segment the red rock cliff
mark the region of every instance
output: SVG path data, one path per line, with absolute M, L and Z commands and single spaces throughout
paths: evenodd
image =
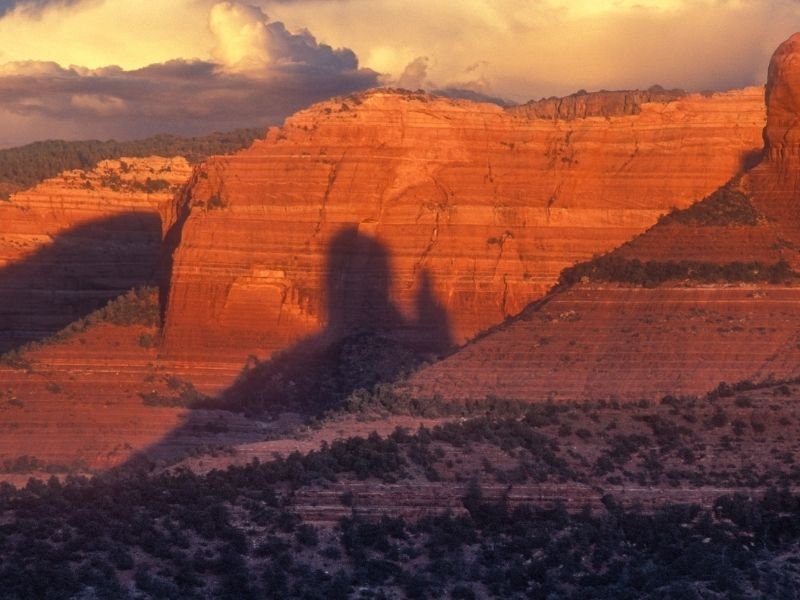
M 762 89 L 754 88 L 710 96 L 691 95 L 666 103 L 643 103 L 635 115 L 564 120 L 531 118 L 490 105 L 381 91 L 320 104 L 299 113 L 248 150 L 207 161 L 184 199 L 190 211 L 175 255 L 163 350 L 167 357 L 209 359 L 269 355 L 310 334 L 335 334 L 349 328 L 387 326 L 413 341 L 459 343 L 541 297 L 564 267 L 615 247 L 645 229 L 672 207 L 685 207 L 725 183 L 760 148 L 764 116 Z
M 9 202 L 0 202 L 0 352 L 50 334 L 131 287 L 153 281 L 158 267 L 161 238 L 159 205 L 167 201 L 188 178 L 191 169 L 184 158 L 151 157 L 101 161 L 93 171 L 70 170 L 43 182 L 30 190 L 13 195 Z
M 629 284 L 587 281 L 553 294 L 545 304 L 531 307 L 524 318 L 462 349 L 446 359 L 416 374 L 411 380 L 411 392 L 422 397 L 438 394 L 450 398 L 482 398 L 488 395 L 525 400 L 658 399 L 667 394 L 696 394 L 709 391 L 721 381 L 731 382 L 794 378 L 800 375 L 800 313 L 800 287 L 795 280 L 756 283 L 672 281 L 650 290 Z M 796 34 L 778 48 L 770 63 L 766 98 L 767 124 L 764 130 L 765 149 L 762 161 L 744 176 L 738 185 L 731 185 L 682 213 L 676 213 L 613 253 L 616 257 L 644 262 L 682 261 L 715 264 L 758 262 L 763 266 L 784 262 L 800 272 L 800 34 Z
M 764 131 L 765 159 L 752 173 L 751 178 L 754 205 L 779 227 L 783 236 L 800 243 L 800 212 L 797 205 L 800 182 L 800 33 L 797 33 L 781 44 L 772 57 L 769 67 L 766 99 L 768 118 Z

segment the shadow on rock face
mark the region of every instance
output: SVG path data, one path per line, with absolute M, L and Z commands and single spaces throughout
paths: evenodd
M 422 270 L 415 305 L 415 319 L 406 319 L 391 300 L 392 274 L 388 252 L 378 239 L 361 233 L 354 227 L 346 227 L 337 234 L 329 245 L 325 284 L 326 324 L 323 330 L 303 340 L 264 363 L 251 364 L 221 399 L 221 406 L 255 412 L 288 410 L 313 413 L 337 406 L 354 390 L 391 382 L 432 356 L 445 351 L 453 345 L 446 311 L 434 297 L 432 275 L 426 270 Z
M 27 343 L 45 339 L 134 287 L 155 283 L 159 262 L 161 239 L 160 217 L 156 213 L 129 212 L 105 218 L 93 220 L 60 233 L 48 244 L 42 246 L 20 261 L 0 269 L 0 354 Z
M 171 461 L 181 457 L 194 439 L 198 446 L 209 440 L 203 434 L 208 422 L 213 421 L 215 409 L 243 412 L 247 415 L 298 413 L 307 417 L 317 415 L 341 405 L 352 392 L 360 388 L 371 389 L 377 384 L 393 382 L 425 361 L 451 348 L 452 341 L 447 313 L 434 296 L 432 275 L 424 269 L 420 271 L 414 318 L 406 319 L 391 299 L 392 278 L 389 255 L 385 247 L 376 239 L 358 232 L 355 227 L 346 227 L 337 234 L 329 245 L 325 283 L 326 324 L 323 329 L 263 362 L 251 360 L 231 387 L 217 398 L 198 401 L 181 428 L 171 432 L 158 443 L 130 461 L 133 466 L 155 459 Z M 250 441 L 264 439 L 261 434 Z M 242 442 L 250 435 L 244 432 Z M 237 415 L 234 420 L 247 420 Z

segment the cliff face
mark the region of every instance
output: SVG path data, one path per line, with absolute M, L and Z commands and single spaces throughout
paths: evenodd
M 753 204 L 780 228 L 782 236 L 790 239 L 795 243 L 800 243 L 800 213 L 797 209 L 800 186 L 800 33 L 794 35 L 778 47 L 770 62 L 766 92 L 768 120 L 764 133 L 766 159 L 752 172 Z
M 608 284 L 602 285 L 587 283 L 553 296 L 542 308 L 502 330 L 485 337 L 415 375 L 407 388 L 414 396 L 426 398 L 437 394 L 447 399 L 481 399 L 488 396 L 534 402 L 599 400 L 637 401 L 644 398 L 655 402 L 667 395 L 702 394 L 715 388 L 720 382 L 761 381 L 771 377 L 779 380 L 798 376 L 800 318 L 796 309 L 800 296 L 800 289 L 774 286 L 663 286 L 653 289 Z
M 800 115 L 800 45 L 800 33 L 797 33 L 781 44 L 773 55 L 769 66 L 766 90 L 766 100 L 769 118 L 764 133 L 765 148 L 772 163 L 780 163 L 800 160 L 800 129 L 798 125 L 798 115 Z
M 482 398 L 488 394 L 524 400 L 616 398 L 630 400 L 641 398 L 659 399 L 667 394 L 698 394 L 715 388 L 719 382 L 758 381 L 798 377 L 800 354 L 798 306 L 800 291 L 796 278 L 762 276 L 766 269 L 785 264 L 800 272 L 800 33 L 780 46 L 771 60 L 766 95 L 767 123 L 764 133 L 763 160 L 740 179 L 686 210 L 677 212 L 611 254 L 611 260 L 648 262 L 691 261 L 713 269 L 736 263 L 761 263 L 749 269 L 761 279 L 699 281 L 681 277 L 648 290 L 625 282 L 584 281 L 552 295 L 541 307 L 531 307 L 526 317 L 460 351 L 440 363 L 418 373 L 410 384 L 413 393 L 424 396 L 438 393 L 451 398 Z
M 740 170 L 759 151 L 764 117 L 762 90 L 755 88 L 710 96 L 691 95 L 666 103 L 642 103 L 637 114 L 565 120 L 532 118 L 491 105 L 380 91 L 317 105 L 290 118 L 283 128 L 238 154 L 210 159 L 198 173 L 184 199 L 188 214 L 174 258 L 163 353 L 172 359 L 269 355 L 309 335 L 321 343 L 358 328 L 386 328 L 418 346 L 436 350 L 467 339 L 543 295 L 564 267 L 615 247 L 653 224 L 661 214 L 704 197 Z
M 655 86 L 649 90 L 603 91 L 590 93 L 580 92 L 561 98 L 545 98 L 508 109 L 511 113 L 530 118 L 555 119 L 570 119 L 592 117 L 607 117 L 639 114 L 646 103 L 669 103 L 685 97 L 687 93 L 680 90 L 668 90 Z
M 159 205 L 170 200 L 190 174 L 190 167 L 184 159 L 151 157 L 102 161 L 93 171 L 68 171 L 29 190 L 13 195 L 9 202 L 0 201 L 0 314 L 0 352 L 53 333 L 70 322 L 132 287 L 154 281 L 158 266 L 161 238 Z

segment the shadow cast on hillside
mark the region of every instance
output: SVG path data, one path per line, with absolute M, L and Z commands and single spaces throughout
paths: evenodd
M 0 269 L 0 354 L 16 349 L 25 344 L 46 339 L 73 322 L 84 317 L 131 288 L 155 283 L 159 263 L 161 228 L 159 216 L 155 213 L 128 212 L 90 221 L 59 233 L 47 244 L 39 247 L 21 260 Z
M 250 416 L 273 416 L 283 413 L 297 413 L 304 418 L 313 417 L 340 406 L 353 391 L 395 381 L 422 363 L 450 349 L 453 344 L 447 310 L 435 299 L 432 275 L 425 268 L 418 272 L 413 318 L 405 317 L 391 298 L 392 276 L 389 253 L 379 240 L 361 233 L 354 227 L 345 227 L 332 239 L 327 250 L 326 276 L 324 281 L 325 325 L 320 331 L 303 339 L 264 362 L 251 361 L 243 370 L 235 383 L 217 398 L 201 404 L 202 409 L 191 411 L 183 426 L 171 432 L 158 443 L 131 460 L 129 464 L 138 466 L 155 459 L 174 461 L 187 445 L 187 438 L 195 437 L 200 445 L 208 440 L 202 433 L 211 416 L 206 408 L 242 412 Z
M 326 324 L 322 330 L 280 353 L 268 362 L 251 366 L 223 396 L 222 406 L 257 413 L 265 411 L 288 410 L 306 413 L 314 413 L 335 407 L 355 390 L 393 381 L 419 364 L 424 358 L 441 353 L 453 345 L 446 310 L 434 298 L 432 276 L 424 269 L 419 272 L 413 319 L 406 319 L 391 299 L 392 279 L 389 256 L 384 246 L 375 238 L 361 234 L 352 226 L 340 231 L 329 244 L 325 284 Z
M 745 152 L 740 159 L 740 175 L 747 172 L 759 165 L 764 157 L 764 149 L 758 149 Z

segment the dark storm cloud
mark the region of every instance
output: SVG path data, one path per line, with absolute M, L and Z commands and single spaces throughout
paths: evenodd
M 51 137 L 107 137 L 130 138 L 160 132 L 191 134 L 236 127 L 261 126 L 279 123 L 289 114 L 313 102 L 378 85 L 377 74 L 371 70 L 301 62 L 271 65 L 256 77 L 252 74 L 230 72 L 211 62 L 175 60 L 131 71 L 110 67 L 94 70 L 61 67 L 54 63 L 31 62 L 11 64 L 0 68 L 0 126 L 10 121 L 10 126 L 1 127 L 0 146 L 19 143 L 44 128 Z

